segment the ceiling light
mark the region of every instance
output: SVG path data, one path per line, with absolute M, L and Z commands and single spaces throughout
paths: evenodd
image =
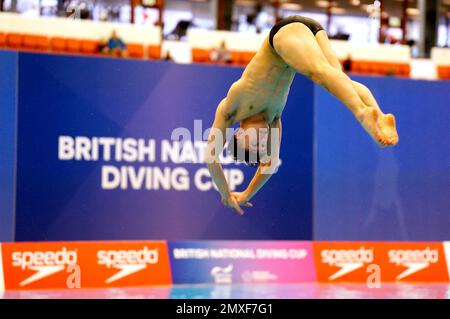
M 347 11 L 343 8 L 333 7 L 331 9 L 331 13 L 336 14 L 342 14 L 346 12 Z
M 256 2 L 251 0 L 238 0 L 236 3 L 236 5 L 241 6 L 255 6 Z
M 298 11 L 302 9 L 302 5 L 295 3 L 284 3 L 281 5 L 281 9 L 282 8 L 286 10 Z
M 321 8 L 327 8 L 329 5 L 329 1 L 325 0 L 318 0 L 317 2 L 316 0 L 316 5 Z
M 410 16 L 416 16 L 420 14 L 420 10 L 416 8 L 407 8 L 407 14 Z

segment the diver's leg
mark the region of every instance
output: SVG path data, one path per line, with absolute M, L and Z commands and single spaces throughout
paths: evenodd
M 352 81 L 353 86 L 357 93 L 365 104 L 369 106 L 375 107 L 379 112 L 378 122 L 378 126 L 383 133 L 388 137 L 391 143 L 389 144 L 396 144 L 398 141 L 398 136 L 395 125 L 395 118 L 393 114 L 384 114 L 381 110 L 376 100 L 370 90 L 364 85 L 356 81 Z M 342 68 L 336 54 L 332 48 L 326 32 L 324 30 L 320 30 L 315 36 L 319 46 L 330 64 L 337 69 L 342 70 Z
M 315 37 L 308 27 L 301 23 L 292 23 L 285 26 L 278 31 L 273 38 L 273 42 L 275 50 L 285 62 L 297 71 L 309 77 L 315 82 L 322 86 L 344 103 L 348 108 L 360 122 L 363 127 L 380 146 L 389 145 L 389 140 L 380 130 L 377 125 L 378 113 L 377 108 L 367 106 L 359 96 L 353 86 L 351 79 L 343 72 L 335 68 L 330 64 L 319 46 Z
M 329 63 L 318 45 L 314 36 L 307 26 L 301 23 L 292 23 L 285 26 L 278 31 L 273 38 L 273 42 L 275 50 L 285 62 L 299 72 L 309 77 L 315 82 L 321 85 L 328 90 L 346 105 L 355 116 L 359 116 L 362 111 L 366 106 L 354 89 L 350 79 L 343 73 L 332 67 Z

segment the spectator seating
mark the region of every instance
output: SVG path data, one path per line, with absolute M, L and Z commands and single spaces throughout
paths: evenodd
M 114 29 L 128 46 L 129 58 L 140 58 L 160 59 L 162 54 L 162 45 L 161 28 L 153 27 L 90 21 L 59 18 L 25 18 L 19 15 L 10 13 L 0 13 L 0 47 L 6 47 L 17 50 L 30 50 L 89 55 L 98 55 L 99 45 L 100 40 L 105 41 Z M 357 45 L 344 41 L 332 40 L 332 44 L 341 61 L 351 56 L 352 63 L 350 72 L 363 74 L 384 75 L 409 76 L 410 72 L 410 50 L 408 46 L 394 45 Z M 183 62 L 192 62 L 209 63 L 211 49 L 219 47 L 223 41 L 231 54 L 234 65 L 244 65 L 248 64 L 268 34 L 260 34 L 242 33 L 223 31 L 213 31 L 197 29 L 188 29 L 188 43 L 183 43 L 185 50 L 176 50 L 172 52 L 184 51 Z M 447 53 L 436 53 L 438 74 L 442 78 L 450 78 L 450 66 Z
M 404 45 L 392 45 L 382 44 L 360 45 L 351 44 L 347 42 L 349 46 L 348 52 L 347 54 L 351 57 L 352 63 L 351 72 L 360 74 L 379 75 L 384 75 L 403 76 L 408 77 L 410 74 L 411 55 L 409 47 Z M 332 45 L 336 42 L 337 41 L 333 41 Z M 339 51 L 336 48 L 335 51 Z
M 23 37 L 23 41 L 22 46 L 24 49 L 42 51 L 48 51 L 49 47 L 49 38 L 46 36 L 39 35 L 25 34 Z
M 54 37 L 50 38 L 46 36 L 29 34 L 7 33 L 0 33 L 0 47 L 6 47 L 10 49 L 21 50 L 29 50 L 59 53 L 65 53 L 89 55 L 99 55 L 100 41 L 88 39 L 83 39 L 59 37 Z M 146 54 L 144 45 L 139 43 L 128 43 L 127 46 L 129 57 L 132 58 L 143 59 L 147 57 L 150 59 L 161 59 L 161 45 L 149 45 L 147 48 L 148 50 Z
M 82 20 L 76 20 L 61 18 L 50 18 L 46 17 L 34 18 L 23 17 L 17 14 L 0 12 L 0 47 L 5 47 L 16 50 L 29 50 L 59 53 L 64 53 L 90 55 L 99 55 L 100 40 L 106 41 L 114 29 L 127 45 L 129 53 L 129 57 L 142 59 L 143 58 L 160 59 L 161 55 L 162 36 L 160 27 L 153 27 Z
M 372 75 L 384 75 L 391 76 L 389 75 L 403 76 L 407 77 L 410 73 L 410 68 L 409 64 L 403 63 L 386 62 L 370 61 L 352 61 L 352 65 L 351 72 L 356 73 Z

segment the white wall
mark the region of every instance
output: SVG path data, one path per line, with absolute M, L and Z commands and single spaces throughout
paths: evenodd
M 191 47 L 207 49 L 218 47 L 222 41 L 225 41 L 228 49 L 235 51 L 247 51 L 256 52 L 260 47 L 265 37 L 263 34 L 256 34 L 225 31 L 216 31 L 201 29 L 188 29 L 188 42 Z
M 445 65 L 450 66 L 450 48 L 443 48 L 433 47 L 431 51 L 431 60 L 437 65 Z

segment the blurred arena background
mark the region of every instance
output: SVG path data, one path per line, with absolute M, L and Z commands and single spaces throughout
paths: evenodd
M 450 43 L 450 0 L 289 0 L 285 1 L 219 0 L 114 0 L 108 1 L 0 0 L 0 275 L 0 296 L 7 298 L 433 298 L 449 298 L 450 240 Z M 314 18 L 325 27 L 346 73 L 370 87 L 383 109 L 397 115 L 400 144 L 392 149 L 379 149 L 335 98 L 301 75 L 296 75 L 283 116 L 282 165 L 242 218 L 222 206 L 203 162 L 204 133 L 212 123 L 215 108 L 233 82 L 238 79 L 277 19 L 296 14 Z M 248 181 L 254 169 L 233 163 L 225 156 L 227 179 L 236 190 Z M 190 140 L 182 144 L 172 132 L 180 128 L 189 133 Z

